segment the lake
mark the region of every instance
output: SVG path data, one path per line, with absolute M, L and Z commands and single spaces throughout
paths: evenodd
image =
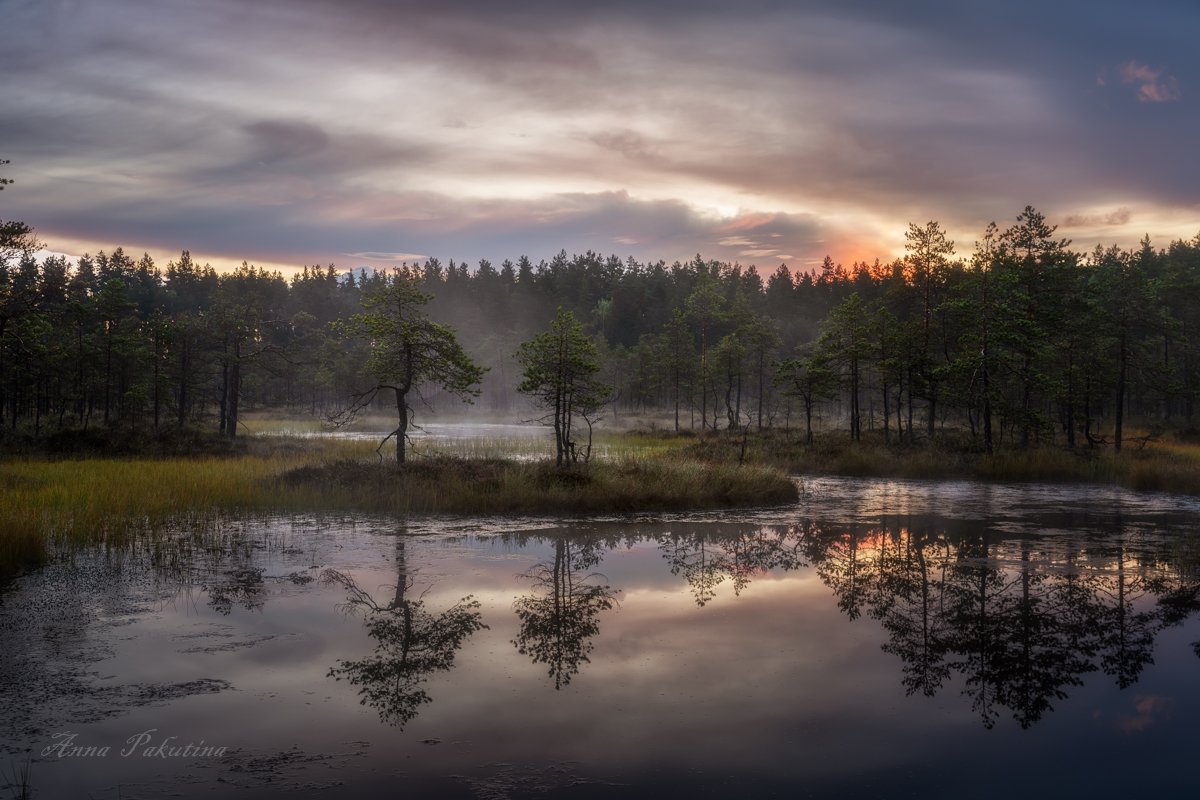
M 1183 796 L 1193 790 L 1194 721 L 1200 717 L 1200 504 L 1190 499 L 1099 488 L 808 478 L 795 506 L 750 511 L 579 519 L 502 518 L 279 517 L 198 522 L 126 547 L 57 553 L 51 563 L 10 583 L 0 596 L 2 786 L 28 765 L 33 796 L 42 798 L 261 797 L 839 797 Z

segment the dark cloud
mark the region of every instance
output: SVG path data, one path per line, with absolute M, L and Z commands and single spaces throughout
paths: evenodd
M 1126 225 L 1133 219 L 1133 210 L 1127 207 L 1123 207 L 1110 212 L 1095 214 L 1072 214 L 1065 217 L 1061 223 L 1061 227 L 1068 228 L 1106 226 L 1119 226 Z
M 695 253 L 768 262 L 789 255 L 806 262 L 854 241 L 893 248 L 907 220 L 934 218 L 968 232 L 1034 203 L 1080 233 L 1126 228 L 1133 207 L 1140 225 L 1166 232 L 1200 208 L 1200 162 L 1191 155 L 1200 112 L 1194 93 L 1200 70 L 1192 39 L 1200 13 L 1193 2 L 1088 2 L 980 4 L 851 0 L 566 4 L 549 0 L 425 3 L 376 0 L 8 0 L 0 31 L 0 146 L 22 180 L 3 200 L 44 235 L 277 259 L 424 253 L 477 257 L 596 248 L 671 258 Z
M 329 146 L 330 138 L 321 128 L 308 123 L 277 120 L 265 120 L 247 124 L 242 127 L 254 141 L 258 160 L 263 163 L 272 163 L 301 159 L 321 152 Z
M 815 218 L 781 214 L 751 214 L 724 219 L 698 213 L 680 201 L 639 201 L 622 192 L 552 196 L 530 201 L 469 201 L 427 193 L 392 197 L 390 207 L 403 210 L 394 218 L 385 220 L 346 216 L 331 222 L 314 213 L 327 201 L 323 199 L 283 206 L 262 206 L 249 210 L 219 204 L 193 205 L 158 201 L 112 204 L 99 215 L 90 209 L 61 209 L 46 216 L 41 227 L 44 237 L 67 236 L 135 250 L 149 249 L 169 253 L 186 249 L 206 252 L 212 241 L 237 259 L 300 264 L 355 261 L 367 264 L 417 260 L 431 255 L 475 262 L 484 257 L 494 261 L 526 254 L 537 260 L 564 250 L 573 253 L 589 249 L 643 259 L 672 261 L 701 251 L 708 257 L 745 262 L 797 261 L 791 251 L 810 249 L 849 234 Z M 403 219 L 404 211 L 421 211 L 418 219 Z

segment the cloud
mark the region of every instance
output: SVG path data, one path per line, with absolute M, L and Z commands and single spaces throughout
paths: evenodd
M 656 160 L 658 157 L 642 135 L 632 130 L 624 129 L 606 131 L 590 135 L 589 139 L 600 148 L 614 152 L 629 159 L 645 162 Z
M 1068 228 L 1075 228 L 1105 226 L 1120 226 L 1128 224 L 1133 216 L 1132 208 L 1122 207 L 1110 212 L 1087 214 L 1072 214 L 1064 217 L 1061 223 L 1061 227 Z
M 253 158 L 261 163 L 273 163 L 301 159 L 317 154 L 326 149 L 330 143 L 330 136 L 318 126 L 302 122 L 291 122 L 279 120 L 264 120 L 246 124 L 242 127 L 254 142 L 256 152 Z
M 818 262 L 827 251 L 843 262 L 900 252 L 906 222 L 938 219 L 962 241 L 1031 203 L 1044 211 L 1076 210 L 1063 225 L 1120 227 L 1117 212 L 1091 210 L 1097 197 L 1109 208 L 1138 208 L 1138 224 L 1159 237 L 1165 213 L 1186 217 L 1200 204 L 1200 162 L 1191 155 L 1200 110 L 1177 100 L 1197 65 L 1185 15 L 1122 13 L 1119 26 L 1056 5 L 1028 26 L 1029 0 L 985 16 L 961 3 L 921 3 L 900 8 L 882 0 L 816 0 L 804 4 L 614 0 L 599 7 L 531 0 L 429 4 L 375 0 L 207 0 L 108 0 L 104 3 L 16 0 L 0 34 L 0 142 L 20 184 L 4 198 L 3 215 L 27 220 L 44 235 L 141 247 L 179 245 L 266 260 L 425 253 L 474 258 L 619 246 L 641 258 L 719 257 Z M 1094 64 L 1112 63 L 1112 52 L 1154 52 L 1173 72 L 1130 61 L 1095 79 Z M 1133 115 L 1113 102 L 1120 87 L 1161 112 Z
M 1137 97 L 1140 102 L 1160 103 L 1173 102 L 1181 99 L 1181 94 L 1175 77 L 1135 61 L 1130 61 L 1120 66 L 1119 73 L 1123 85 L 1137 85 Z
M 357 253 L 347 253 L 346 256 L 360 260 L 377 261 L 406 262 L 424 261 L 429 256 L 421 254 L 397 252 L 359 252 Z

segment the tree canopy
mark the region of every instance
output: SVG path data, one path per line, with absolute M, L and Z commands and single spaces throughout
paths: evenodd
M 611 388 L 597 379 L 600 363 L 595 343 L 585 335 L 580 324 L 571 312 L 564 312 L 560 307 L 547 330 L 521 345 L 516 357 L 524 369 L 522 382 L 517 387 L 519 391 L 532 397 L 537 406 L 547 412 L 545 419 L 554 428 L 557 461 L 558 466 L 590 456 L 592 422 L 595 415 L 606 402 Z M 581 451 L 575 440 L 575 421 L 582 417 L 588 426 L 589 440 L 586 449 Z
M 413 408 L 411 395 L 427 383 L 465 402 L 470 402 L 479 395 L 478 384 L 485 372 L 467 355 L 451 327 L 431 321 L 422 309 L 432 298 L 419 288 L 419 277 L 414 270 L 398 269 L 364 297 L 364 312 L 352 316 L 342 328 L 350 336 L 363 338 L 370 344 L 364 371 L 375 384 L 354 393 L 349 412 L 363 408 L 382 390 L 391 391 L 395 397 L 398 426 L 387 438 L 396 437 L 396 463 L 405 463 L 407 435 Z

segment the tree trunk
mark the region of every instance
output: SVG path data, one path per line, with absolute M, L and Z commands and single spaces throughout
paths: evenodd
M 680 429 L 679 420 L 679 377 L 676 371 L 674 375 L 674 429 L 676 434 L 678 434 Z
M 235 344 L 235 357 L 229 370 L 228 391 L 228 397 L 226 407 L 226 433 L 230 439 L 237 437 L 239 413 L 240 389 L 240 348 Z
M 153 379 L 153 409 L 154 429 L 157 431 L 159 427 L 160 417 L 160 388 L 159 379 L 161 347 L 161 335 L 159 327 L 156 324 L 154 335 L 154 356 Z
M 104 386 L 105 388 L 103 421 L 107 427 L 110 421 L 111 372 L 111 354 L 112 348 L 111 341 L 112 333 L 108 331 L 105 338 L 105 381 Z
M 883 404 L 883 427 L 885 443 L 890 443 L 890 418 L 889 395 L 889 387 L 885 381 L 882 388 Z
M 702 419 L 702 431 L 708 427 L 707 422 L 707 380 L 706 357 L 706 331 L 704 326 L 701 327 L 700 378 L 702 389 L 702 399 L 701 403 Z M 714 416 L 714 429 L 715 427 L 715 414 Z
M 741 424 L 741 418 L 740 414 L 742 394 L 742 376 L 739 371 L 736 381 L 736 396 L 734 417 L 735 427 Z
M 221 434 L 225 434 L 227 430 L 227 406 L 229 371 L 229 365 L 226 359 L 222 361 L 222 376 L 221 389 L 219 397 L 219 430 Z
M 910 443 L 914 440 L 913 425 L 914 406 L 913 397 L 913 381 L 911 369 L 908 372 L 907 416 L 907 430 Z
M 1120 357 L 1116 399 L 1114 441 L 1114 450 L 1119 453 L 1122 447 L 1123 425 L 1123 415 L 1125 402 L 1127 361 L 1127 352 L 1125 334 L 1123 330 L 1119 342 L 1120 348 L 1119 359 Z
M 757 428 L 760 432 L 763 428 L 763 414 L 764 392 L 764 359 L 765 355 L 761 349 L 759 354 L 758 375 L 758 388 L 757 411 Z
M 398 426 L 396 430 L 396 459 L 398 465 L 403 465 L 406 460 L 406 435 L 408 424 L 408 410 L 405 395 L 398 386 L 395 390 L 396 396 L 398 416 Z
M 1023 380 L 1021 445 L 1023 449 L 1028 448 L 1031 441 L 1032 426 L 1031 421 L 1032 386 L 1033 382 L 1032 371 L 1032 356 L 1026 352 L 1023 364 L 1022 371 Z
M 857 359 L 852 359 L 850 364 L 851 376 L 851 391 L 850 404 L 851 426 L 851 436 L 853 441 L 860 441 L 861 433 L 861 424 L 859 402 L 859 370 Z
M 982 425 L 986 451 L 990 456 L 993 451 L 992 410 L 991 408 L 988 373 L 985 366 L 983 375 L 984 391 L 984 402 L 982 414 L 983 416 Z
M 4 420 L 4 413 L 5 403 L 7 399 L 4 392 L 4 379 L 5 365 L 3 359 L 3 355 L 4 351 L 3 346 L 5 329 L 7 321 L 7 317 L 0 317 L 0 428 L 2 428 Z
M 929 395 L 928 406 L 927 434 L 931 441 L 935 435 L 936 407 L 936 387 L 931 384 Z
M 804 397 L 806 426 L 806 435 L 805 439 L 806 445 L 811 447 L 813 444 L 812 419 L 813 399 L 809 396 Z
M 180 378 L 178 404 L 178 422 L 180 429 L 184 426 L 187 416 L 187 407 L 190 400 L 188 393 L 188 386 L 190 365 L 188 341 L 185 336 L 181 343 Z

